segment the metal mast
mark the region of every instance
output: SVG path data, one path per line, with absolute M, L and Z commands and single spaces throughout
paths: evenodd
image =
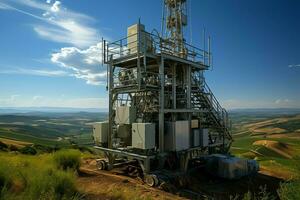
M 184 36 L 184 29 L 187 25 L 187 0 L 164 0 L 163 4 L 162 32 L 163 38 L 168 42 L 169 40 L 170 44 L 169 47 L 172 52 L 180 56 L 181 57 L 185 57 L 186 55 L 186 50 L 184 44 L 185 41 Z

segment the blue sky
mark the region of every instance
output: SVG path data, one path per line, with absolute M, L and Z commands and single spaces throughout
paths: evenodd
M 125 36 L 127 27 L 137 22 L 139 17 L 150 33 L 153 28 L 160 30 L 161 22 L 162 4 L 161 0 L 100 0 L 79 0 L 75 1 L 67 0 L 0 0 L 0 107 L 56 107 L 103 108 L 107 107 L 107 94 L 105 90 L 105 67 L 101 67 L 100 46 L 101 37 L 111 40 L 116 40 Z M 227 108 L 265 108 L 300 107 L 300 0 L 190 0 L 189 5 L 190 14 L 189 25 L 186 31 L 187 42 L 191 41 L 191 31 L 193 37 L 192 41 L 195 46 L 203 47 L 202 37 L 203 27 L 212 38 L 213 68 L 206 72 L 206 80 L 223 106 Z

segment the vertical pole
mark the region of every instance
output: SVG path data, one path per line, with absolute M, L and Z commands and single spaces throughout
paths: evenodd
M 160 84 L 159 104 L 160 105 L 159 114 L 159 149 L 160 153 L 163 153 L 164 151 L 164 88 L 165 84 L 164 77 L 164 59 L 162 55 L 161 54 L 161 59 L 159 68 Z
M 206 44 L 205 46 L 206 42 L 206 32 L 204 27 L 203 32 L 203 62 L 205 66 L 206 62 Z
M 189 64 L 186 69 L 187 73 L 186 74 L 187 93 L 187 109 L 190 110 L 191 108 L 191 67 Z M 187 115 L 188 115 L 189 127 L 189 133 L 186 134 L 189 134 L 190 142 L 190 148 L 193 144 L 193 137 L 191 129 L 191 117 L 192 113 L 190 112 L 188 112 Z
M 140 28 L 141 24 L 140 23 L 140 19 L 139 19 L 137 31 L 137 78 L 138 88 L 140 91 L 141 87 L 141 74 L 140 59 L 140 45 L 141 37 L 140 39 L 141 35 L 140 37 L 141 32 Z
M 109 82 L 108 86 L 109 92 L 109 125 L 108 142 L 108 148 L 112 148 L 112 134 L 113 130 L 112 126 L 113 122 L 113 73 L 114 69 L 112 59 L 113 59 L 111 54 L 109 65 Z
M 210 40 L 211 40 L 209 35 L 208 40 L 208 66 L 212 65 L 211 64 L 211 49 Z
M 172 67 L 172 75 L 173 73 L 172 78 L 172 89 L 173 105 L 173 109 L 176 109 L 176 65 L 175 63 Z

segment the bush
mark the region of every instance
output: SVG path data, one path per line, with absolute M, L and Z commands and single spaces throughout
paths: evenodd
M 76 192 L 77 191 L 76 189 L 74 175 L 73 176 L 72 172 L 62 172 L 58 171 L 58 172 L 54 174 L 54 182 L 53 187 L 56 195 L 58 199 L 60 199 L 64 196 L 69 196 L 67 197 L 73 196 Z
M 10 167 L 7 165 L 3 163 L 0 163 L 0 193 L 4 188 L 8 188 L 10 187 L 12 183 L 12 179 L 10 171 Z
M 9 150 L 12 151 L 18 151 L 18 147 L 12 144 L 10 145 L 9 146 Z
M 36 155 L 37 153 L 36 149 L 30 146 L 26 146 L 22 148 L 18 151 L 21 152 L 23 154 Z
M 7 149 L 8 147 L 6 144 L 0 141 L 0 150 Z
M 300 181 L 298 180 L 296 181 L 286 183 L 282 183 L 280 186 L 280 189 L 278 190 L 278 194 L 281 200 L 296 200 L 300 199 Z
M 78 170 L 80 166 L 80 152 L 77 150 L 60 150 L 54 154 L 54 158 L 55 164 L 56 164 L 58 168 L 60 168 L 64 170 L 71 169 Z
M 42 173 L 39 173 L 37 176 L 33 177 L 29 180 L 29 184 L 27 189 L 24 194 L 24 197 L 31 200 L 42 199 L 56 200 L 65 199 L 71 199 L 77 192 L 77 190 L 75 184 L 75 179 L 74 172 L 69 171 L 51 170 L 47 170 Z

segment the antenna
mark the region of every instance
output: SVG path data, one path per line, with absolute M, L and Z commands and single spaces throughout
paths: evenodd
M 184 35 L 184 27 L 186 27 L 188 22 L 187 17 L 187 0 L 164 0 L 163 16 L 162 23 L 162 29 L 163 31 L 165 26 L 165 30 L 162 34 L 163 38 L 167 41 L 168 41 L 173 44 L 171 45 L 173 52 L 182 54 L 185 50 L 184 43 L 185 42 Z

